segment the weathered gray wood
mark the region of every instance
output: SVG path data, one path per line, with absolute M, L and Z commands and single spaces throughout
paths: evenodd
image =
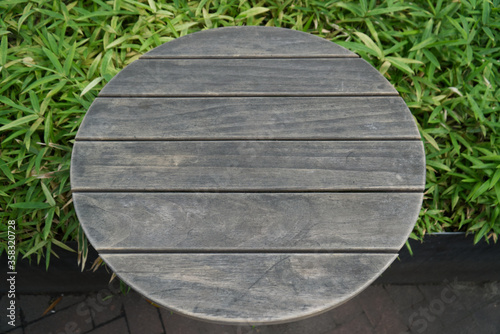
M 114 77 L 100 92 L 98 96 L 132 97 L 137 96 L 281 96 L 344 96 L 367 95 L 399 95 L 393 86 L 375 69 L 365 61 L 359 58 L 331 59 L 194 59 L 188 60 L 168 59 L 140 59 L 132 63 Z
M 294 30 L 271 27 L 263 27 L 250 26 L 246 27 L 228 27 L 203 31 L 187 35 L 164 44 L 150 51 L 140 58 L 210 58 L 239 57 L 244 58 L 253 57 L 358 57 L 357 55 L 342 47 L 317 36 Z
M 329 251 L 333 252 L 358 251 L 398 251 L 407 239 L 418 216 L 423 195 L 418 193 L 229 193 L 74 193 L 76 211 L 81 220 L 85 221 L 84 230 L 89 240 L 98 251 L 113 250 L 139 250 L 180 252 L 241 251 Z
M 74 147 L 71 168 L 71 181 L 76 211 L 88 238 L 115 272 L 132 287 L 159 304 L 190 316 L 226 323 L 272 323 L 296 320 L 325 311 L 349 299 L 371 283 L 392 262 L 411 231 L 418 214 L 425 182 L 425 156 L 419 134 L 408 109 L 391 84 L 374 68 L 351 52 L 320 38 L 290 30 L 261 27 L 237 27 L 211 30 L 187 36 L 158 47 L 127 67 L 105 86 L 85 117 Z
M 389 266 L 397 254 L 292 254 L 101 254 L 104 260 L 116 273 L 134 289 L 161 305 L 165 305 L 172 310 L 185 315 L 223 323 L 248 323 L 253 324 L 285 322 L 299 319 L 326 311 L 351 298 L 365 288 Z
M 315 191 L 380 190 L 423 191 L 425 176 L 422 142 L 418 141 L 234 141 L 186 141 L 86 142 L 75 143 L 72 164 L 72 191 L 104 191 L 109 190 L 202 191 L 206 190 L 221 191 Z
M 193 140 L 214 139 L 379 139 L 421 139 L 413 118 L 401 97 L 273 97 L 229 98 L 97 98 L 89 109 L 77 135 L 77 140 L 148 140 L 165 139 L 176 140 L 189 139 Z

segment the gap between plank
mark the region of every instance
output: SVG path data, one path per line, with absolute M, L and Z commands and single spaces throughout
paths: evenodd
M 277 194 L 284 193 L 282 194 L 299 193 L 323 193 L 327 194 L 336 193 L 421 193 L 425 190 L 423 186 L 421 187 L 413 187 L 392 189 L 388 188 L 370 189 L 364 189 L 360 190 L 348 189 L 324 190 L 306 189 L 302 190 L 290 189 L 291 190 L 283 189 L 241 189 L 237 190 L 203 189 L 178 190 L 174 189 L 108 189 L 102 188 L 98 189 L 92 188 L 87 189 L 83 188 L 72 188 L 72 193 L 197 193 L 201 194 L 208 193 L 268 193 Z
M 137 97 L 156 98 L 178 98 L 201 97 L 207 98 L 214 97 L 366 97 L 389 96 L 400 96 L 398 92 L 382 92 L 376 93 L 372 92 L 360 93 L 358 92 L 350 94 L 345 92 L 333 93 L 328 93 L 295 93 L 291 94 L 281 93 L 270 93 L 266 94 L 258 93 L 231 93 L 227 94 L 221 93 L 222 94 L 214 93 L 195 93 L 175 95 L 161 95 L 145 93 L 141 94 L 100 94 L 97 96 L 100 98 L 106 97 L 115 98 L 133 98 Z
M 384 94 L 392 94 L 399 97 L 401 96 L 399 94 L 391 93 L 377 93 L 374 95 L 367 95 L 363 93 L 353 93 L 350 95 L 332 95 L 333 97 L 338 98 L 354 98 L 359 97 L 384 98 L 388 96 Z M 171 96 L 155 95 L 151 96 L 140 95 L 131 97 L 133 98 L 139 99 L 160 98 L 164 99 L 177 98 L 181 98 L 192 97 L 190 96 Z M 218 96 L 213 94 L 211 95 L 201 96 L 196 98 L 215 98 L 224 97 L 235 98 L 239 98 L 240 96 Z M 277 95 L 266 96 L 268 95 L 261 96 L 259 95 L 251 96 L 241 96 L 246 98 L 260 98 L 264 97 L 264 98 L 268 97 L 272 98 L 277 97 L 281 97 Z M 98 98 L 116 98 L 116 96 L 111 96 L 106 95 L 102 96 L 95 97 Z M 313 97 L 324 97 L 320 95 L 314 95 Z M 294 96 L 297 98 L 300 98 L 304 96 Z M 287 97 L 295 97 L 293 96 L 284 96 Z M 326 96 L 327 97 L 331 96 Z
M 96 250 L 101 254 L 319 254 L 317 253 L 326 254 L 398 254 L 399 249 L 382 248 L 378 249 L 354 249 L 350 250 L 342 249 L 319 250 L 309 249 L 241 249 L 192 249 L 134 249 L 130 248 L 124 249 L 100 248 Z
M 307 55 L 282 55 L 278 54 L 274 55 L 248 55 L 244 56 L 234 55 L 233 56 L 227 55 L 203 55 L 205 56 L 197 55 L 177 55 L 173 56 L 161 55 L 147 55 L 145 54 L 138 59 L 145 59 L 143 60 L 154 59 L 183 60 L 188 59 L 190 60 L 195 59 L 205 60 L 216 59 L 319 59 L 323 58 L 327 59 L 334 58 L 360 58 L 360 56 L 356 54 L 334 55 L 329 54 Z
M 174 138 L 176 137 L 168 138 L 144 137 L 139 138 L 133 137 L 112 137 L 106 138 L 84 137 L 77 137 L 74 141 L 96 141 L 100 142 L 127 141 L 134 142 L 139 141 L 164 142 L 177 141 L 187 141 L 191 142 L 198 141 L 202 142 L 213 141 L 245 141 L 250 142 L 254 141 L 259 142 L 267 141 L 271 142 L 282 141 L 290 142 L 309 141 L 347 142 L 365 142 L 372 141 L 370 142 L 383 141 L 392 141 L 396 142 L 405 141 L 421 142 L 421 138 L 412 137 L 408 138 L 408 137 L 397 138 L 393 137 L 379 138 L 370 138 L 372 137 L 364 138 L 278 138 L 245 138 L 241 137 L 229 138 L 205 138 L 201 137 L 185 138 Z

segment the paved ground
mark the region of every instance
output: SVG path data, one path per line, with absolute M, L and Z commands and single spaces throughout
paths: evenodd
M 500 333 L 500 282 L 483 284 L 471 284 L 460 282 L 444 282 L 440 285 L 373 285 L 349 302 L 337 308 L 316 317 L 288 324 L 255 327 L 249 326 L 226 326 L 196 321 L 153 306 L 134 291 L 125 296 L 119 293 L 117 288 L 112 285 L 107 289 L 97 293 L 82 295 L 66 295 L 61 298 L 53 310 L 44 315 L 44 311 L 61 296 L 35 295 L 17 295 L 17 327 L 8 326 L 5 321 L 5 314 L 1 319 L 0 332 L 16 334 L 134 334 L 138 333 L 155 334 L 165 333 L 170 334 L 252 334 L 256 333 L 303 334 L 312 334 L 401 333 L 453 333 L 496 334 Z M 1 310 L 5 310 L 7 300 L 4 295 L 0 301 Z

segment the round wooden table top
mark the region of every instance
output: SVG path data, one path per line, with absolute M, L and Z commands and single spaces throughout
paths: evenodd
M 391 84 L 373 67 L 353 53 L 331 42 L 302 32 L 271 27 L 227 27 L 191 34 L 159 46 L 129 65 L 105 86 L 88 111 L 78 132 L 72 157 L 71 178 L 74 201 L 78 216 L 90 242 L 121 279 L 150 300 L 182 314 L 216 322 L 263 324 L 293 321 L 320 313 L 345 302 L 371 284 L 392 262 L 412 231 L 420 210 L 425 182 L 425 160 L 422 142 L 410 111 Z

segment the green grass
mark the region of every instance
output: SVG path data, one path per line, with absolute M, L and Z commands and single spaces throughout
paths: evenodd
M 50 255 L 67 240 L 78 240 L 81 259 L 85 258 L 87 244 L 81 231 L 71 200 L 69 168 L 73 140 L 83 116 L 98 92 L 115 74 L 147 51 L 173 39 L 203 29 L 234 25 L 266 25 L 302 30 L 338 43 L 360 55 L 383 73 L 401 94 L 418 122 L 427 155 L 427 179 L 425 199 L 418 222 L 411 237 L 420 238 L 426 233 L 444 231 L 467 231 L 475 234 L 475 242 L 484 239 L 496 241 L 500 232 L 500 108 L 499 71 L 500 47 L 498 43 L 500 27 L 499 1 L 363 1 L 348 2 L 332 1 L 233 1 L 175 1 L 163 5 L 153 0 L 81 1 L 70 2 L 50 1 L 0 0 L 0 169 L 1 239 L 6 240 L 7 221 L 14 218 L 18 224 L 17 249 L 20 256 L 35 255 L 38 261 L 44 258 L 48 267 Z M 7 246 L 1 243 L 0 252 Z

